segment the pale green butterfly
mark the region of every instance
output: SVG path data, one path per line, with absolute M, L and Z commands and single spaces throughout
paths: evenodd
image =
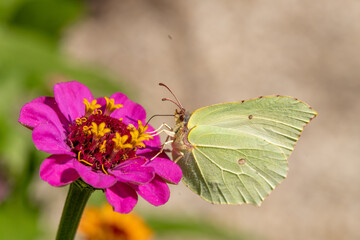
M 198 109 L 191 114 L 186 113 L 184 109 L 176 97 L 166 85 L 160 84 L 168 89 L 175 96 L 176 102 L 166 98 L 162 99 L 174 102 L 181 109 L 175 113 L 176 123 L 172 137 L 173 159 L 179 159 L 178 164 L 181 168 L 183 173 L 183 182 L 193 191 L 207 201 L 217 204 L 239 204 L 246 203 L 260 205 L 267 195 L 287 176 L 288 166 L 287 160 L 306 124 L 310 122 L 317 114 L 309 105 L 295 98 L 281 95 L 261 97 L 244 101 L 218 104 Z

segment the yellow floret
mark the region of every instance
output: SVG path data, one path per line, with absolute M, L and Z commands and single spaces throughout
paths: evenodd
M 87 121 L 87 118 L 85 117 L 81 117 L 83 118 L 76 118 L 75 120 L 77 125 L 79 126 L 83 124 L 83 123 Z
M 129 143 L 125 143 L 128 139 L 128 135 L 120 136 L 120 134 L 118 133 L 117 132 L 114 139 L 113 137 L 112 141 L 115 143 L 114 147 L 114 151 L 117 152 L 122 149 L 129 148 L 133 148 L 133 145 Z
M 138 129 L 136 129 L 133 125 L 129 124 L 128 130 L 130 130 L 131 137 L 131 143 L 132 143 L 134 147 L 141 147 L 139 148 L 145 147 L 145 144 L 142 142 L 151 139 L 153 139 L 153 137 L 145 132 L 148 128 L 148 125 L 144 126 L 140 120 L 138 120 Z
M 105 140 L 101 145 L 99 148 L 99 152 L 101 153 L 105 153 L 106 151 L 106 144 L 107 140 Z
M 83 102 L 85 105 L 85 113 L 88 115 L 93 114 L 95 110 L 96 110 L 102 106 L 99 104 L 97 104 L 97 100 L 94 99 L 90 104 L 88 100 L 84 98 Z
M 89 135 L 91 132 L 91 125 L 90 127 L 86 126 L 83 126 L 83 133 L 87 135 Z
M 104 97 L 106 101 L 106 109 L 104 115 L 109 115 L 114 111 L 120 108 L 124 106 L 121 104 L 116 104 L 115 106 L 115 101 L 114 99 L 110 99 L 106 97 Z
M 101 138 L 107 133 L 111 131 L 110 128 L 105 128 L 105 123 L 103 122 L 98 125 L 94 122 L 92 122 L 92 126 L 91 131 L 94 135 L 94 136 L 98 141 Z

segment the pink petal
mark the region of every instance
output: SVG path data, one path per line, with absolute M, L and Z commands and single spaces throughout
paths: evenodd
M 48 153 L 55 154 L 60 154 L 75 155 L 71 151 L 70 147 L 65 143 L 65 138 L 64 130 L 61 125 L 59 126 L 55 126 L 55 125 L 51 123 L 46 123 L 48 124 L 41 124 L 34 128 L 32 135 L 33 141 L 37 149 Z
M 66 155 L 52 155 L 43 161 L 40 167 L 40 175 L 41 179 L 47 182 L 53 186 L 62 186 L 70 183 L 78 179 L 79 175 L 73 167 L 73 157 Z
M 140 105 L 128 99 L 126 95 L 122 93 L 115 93 L 109 98 L 113 98 L 115 100 L 115 104 L 122 104 L 123 106 L 124 107 L 118 109 L 113 112 L 110 116 L 117 119 L 123 118 L 123 122 L 126 124 L 132 123 L 136 128 L 138 125 L 138 120 L 142 120 L 143 124 L 146 119 L 146 112 L 144 108 Z
M 52 108 L 56 113 L 62 123 L 68 125 L 69 123 L 62 113 L 61 112 L 56 102 L 54 97 L 40 97 L 35 99 L 31 102 L 36 102 L 45 104 Z
M 141 148 L 137 149 L 136 154 L 142 156 L 147 156 L 148 159 L 153 159 L 151 158 L 155 156 L 155 155 L 161 151 L 161 147 L 156 146 L 156 147 L 145 145 L 145 148 Z
M 122 183 L 119 182 L 109 188 L 105 189 L 105 195 L 109 203 L 114 207 L 114 211 L 121 213 L 128 213 L 132 211 L 132 210 L 135 206 L 137 202 L 138 197 L 134 189 L 129 186 L 129 185 Z
M 73 163 L 74 167 L 82 179 L 87 183 L 95 188 L 101 188 L 101 189 L 110 187 L 116 183 L 116 178 L 110 175 L 107 175 L 100 171 L 93 171 L 90 166 L 86 166 L 78 161 L 77 159 L 74 159 Z
M 129 159 L 121 163 L 114 168 L 114 170 L 120 169 L 125 167 L 137 165 L 142 165 L 148 162 L 148 160 L 144 157 L 136 157 L 138 158 Z
M 40 124 L 47 123 L 52 123 L 55 125 L 64 125 L 64 122 L 61 121 L 64 119 L 56 104 L 55 99 L 51 97 L 40 97 L 23 106 L 20 113 L 19 122 L 25 126 L 30 128 L 34 128 Z
M 158 157 L 157 157 L 147 164 L 146 166 L 150 166 L 154 168 L 156 174 L 158 175 L 167 181 L 171 183 L 178 184 L 182 177 L 182 171 L 180 167 L 174 162 L 166 158 L 160 157 L 165 155 L 162 154 Z
M 130 159 L 119 165 L 114 169 L 113 170 L 109 170 L 109 174 L 110 173 L 115 176 L 118 181 L 123 182 L 131 182 L 137 184 L 144 184 L 149 182 L 154 178 L 155 174 L 154 170 L 152 167 L 144 166 L 143 165 L 146 161 L 146 159 L 142 158 L 139 158 L 135 159 Z
M 106 101 L 104 97 L 99 98 L 95 99 L 97 100 L 97 103 L 101 105 L 101 108 L 99 108 L 102 112 L 103 114 L 105 112 L 106 106 Z
M 89 89 L 84 85 L 75 81 L 71 82 L 59 83 L 54 86 L 54 95 L 59 108 L 67 120 L 71 123 L 78 117 L 84 116 L 85 112 L 85 106 L 83 102 L 84 98 L 90 102 L 94 99 Z
M 140 196 L 141 196 L 150 203 L 155 206 L 157 206 L 165 204 L 168 200 L 170 196 L 170 191 L 168 186 L 167 185 L 160 177 L 156 176 L 150 183 L 143 185 L 133 185 L 134 188 Z

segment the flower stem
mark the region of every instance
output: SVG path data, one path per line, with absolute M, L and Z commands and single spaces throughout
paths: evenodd
M 58 229 L 56 240 L 73 240 L 75 236 L 83 211 L 88 200 L 91 195 L 95 189 L 85 183 L 81 180 L 77 180 L 71 184 L 68 193 L 65 204 L 63 210 L 62 215 Z

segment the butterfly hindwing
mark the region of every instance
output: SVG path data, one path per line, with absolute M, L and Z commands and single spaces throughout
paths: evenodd
M 183 159 L 178 162 L 183 171 L 185 184 L 207 201 L 214 203 L 229 204 L 251 203 L 259 206 L 264 199 L 286 176 L 288 168 L 287 160 L 304 127 L 317 113 L 306 104 L 292 97 L 271 96 L 240 102 L 220 104 L 198 109 L 191 116 L 187 126 L 189 130 L 187 140 L 193 147 L 186 151 Z

